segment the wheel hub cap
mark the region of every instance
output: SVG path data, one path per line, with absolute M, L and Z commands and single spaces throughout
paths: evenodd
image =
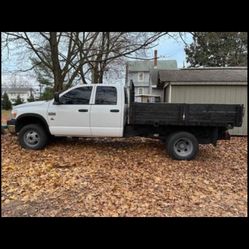
M 39 143 L 40 139 L 39 134 L 35 131 L 28 131 L 25 135 L 25 142 L 29 145 L 37 145 L 35 144 Z
M 193 145 L 190 139 L 186 138 L 181 138 L 176 141 L 174 145 L 174 149 L 175 153 L 181 156 L 187 156 L 191 154 L 193 150 Z

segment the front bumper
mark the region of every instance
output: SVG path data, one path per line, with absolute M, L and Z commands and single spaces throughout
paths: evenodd
M 14 119 L 10 119 L 12 120 L 8 120 L 7 123 L 7 127 L 10 133 L 15 133 L 15 126 L 16 120 Z

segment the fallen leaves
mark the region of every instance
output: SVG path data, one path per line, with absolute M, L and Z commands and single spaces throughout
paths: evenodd
M 80 139 L 76 141 L 61 140 L 53 142 L 43 150 L 39 151 L 25 150 L 20 147 L 15 136 L 7 135 L 2 136 L 2 216 L 129 216 L 247 216 L 247 138 L 234 137 L 229 141 L 219 141 L 217 149 L 210 145 L 200 146 L 200 153 L 195 161 L 173 161 L 165 151 L 164 145 L 157 140 L 136 138 L 122 139 L 111 139 L 107 138 L 99 139 Z

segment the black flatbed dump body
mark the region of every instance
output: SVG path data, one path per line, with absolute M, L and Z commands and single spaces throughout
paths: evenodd
M 231 128 L 235 127 L 239 127 L 242 125 L 243 113 L 243 105 L 231 104 L 194 104 L 172 103 L 142 103 L 132 102 L 130 106 L 130 125 L 142 125 L 165 126 L 199 126 L 222 127 L 227 127 Z

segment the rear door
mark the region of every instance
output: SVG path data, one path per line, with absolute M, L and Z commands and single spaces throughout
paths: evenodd
M 122 99 L 122 95 L 118 92 L 120 89 L 113 86 L 97 86 L 96 88 L 94 104 L 91 107 L 91 112 L 90 121 L 91 131 L 93 136 L 116 137 L 123 137 L 123 111 L 121 107 Z

